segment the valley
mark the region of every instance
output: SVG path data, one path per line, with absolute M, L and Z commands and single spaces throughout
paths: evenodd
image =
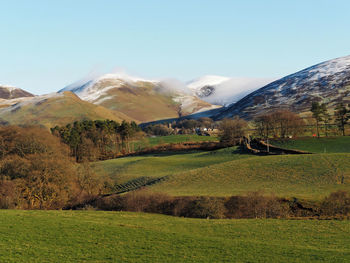
M 350 251 L 345 238 L 348 234 L 350 210 L 350 158 L 348 73 L 350 69 L 349 56 L 321 63 L 267 84 L 265 79 L 250 80 L 209 75 L 184 83 L 166 80 L 150 80 L 117 73 L 106 74 L 69 85 L 56 93 L 36 96 L 16 88 L 4 86 L 0 103 L 0 176 L 0 216 L 3 223 L 0 227 L 0 247 L 9 246 L 11 253 L 3 253 L 0 248 L 0 262 L 70 262 L 74 261 L 113 262 L 120 259 L 124 262 L 172 262 L 178 259 L 188 262 L 212 262 L 219 257 L 221 261 L 263 261 L 267 258 L 277 262 L 313 262 L 348 259 Z M 287 151 L 273 151 L 273 147 L 298 151 L 291 153 Z M 261 143 L 259 152 L 254 148 L 257 141 Z M 258 90 L 257 84 L 266 85 Z

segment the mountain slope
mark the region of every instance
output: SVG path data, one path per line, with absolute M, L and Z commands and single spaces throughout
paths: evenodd
M 0 99 L 13 99 L 25 97 L 34 97 L 34 95 L 24 90 L 14 87 L 6 85 L 0 85 Z
M 31 125 L 38 124 L 49 128 L 58 125 L 64 125 L 78 120 L 89 119 L 109 119 L 119 121 L 126 120 L 130 121 L 130 118 L 120 113 L 113 112 L 103 107 L 92 104 L 82 100 L 71 92 L 64 92 L 60 94 L 56 93 L 29 98 L 25 98 L 14 100 L 7 100 L 1 103 L 9 103 L 14 102 L 14 104 L 0 109 L 0 119 L 4 122 L 17 125 Z
M 60 91 L 70 90 L 78 95 L 82 99 L 97 105 L 103 106 L 111 110 L 122 113 L 140 122 L 144 122 L 176 117 L 183 116 L 197 112 L 219 107 L 215 106 L 203 101 L 187 92 L 174 87 L 168 82 L 162 82 L 138 78 L 122 74 L 107 74 L 98 78 L 89 80 L 83 83 L 73 84 Z
M 208 75 L 191 81 L 192 82 L 187 83 L 187 87 L 197 96 L 203 100 L 212 104 L 223 105 L 228 105 L 238 101 L 240 99 L 259 88 L 262 87 L 272 81 L 272 79 L 256 78 L 243 78 L 237 77 L 231 78 L 219 76 Z
M 327 104 L 329 108 L 333 108 L 336 103 L 341 102 L 350 103 L 350 56 L 347 56 L 327 61 L 310 67 L 275 81 L 248 95 L 236 103 L 222 110 L 215 118 L 220 119 L 237 115 L 244 117 L 250 118 L 264 112 L 276 109 L 288 109 L 297 112 L 301 112 L 308 111 L 311 107 L 311 103 L 314 101 Z

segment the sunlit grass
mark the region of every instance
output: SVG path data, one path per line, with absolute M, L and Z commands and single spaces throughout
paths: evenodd
M 228 148 L 210 152 L 196 151 L 192 151 L 176 153 L 164 153 L 149 155 L 132 157 L 128 157 L 92 163 L 93 169 L 101 176 L 107 176 L 120 184 L 139 177 L 152 177 L 157 178 L 197 168 L 238 159 L 251 157 L 251 155 L 243 154 L 237 154 L 237 147 Z
M 272 193 L 282 197 L 295 197 L 314 200 L 322 198 L 332 192 L 341 189 L 350 190 L 350 154 L 316 154 L 312 155 L 294 155 L 253 157 L 245 159 L 232 161 L 178 173 L 171 176 L 164 181 L 149 188 L 156 192 L 164 192 L 173 195 L 209 195 L 218 196 L 239 195 L 251 191 L 263 191 L 268 194 Z
M 0 262 L 180 262 L 346 262 L 350 260 L 350 244 L 348 240 L 350 232 L 350 221 L 285 220 L 215 220 L 180 218 L 159 215 L 118 212 L 86 211 L 26 211 L 0 210 Z

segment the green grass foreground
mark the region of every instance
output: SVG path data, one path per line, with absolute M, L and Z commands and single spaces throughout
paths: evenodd
M 214 220 L 179 218 L 160 215 L 121 212 L 83 211 L 34 211 L 0 210 L 0 262 L 180 262 L 350 262 L 350 221 L 284 220 Z

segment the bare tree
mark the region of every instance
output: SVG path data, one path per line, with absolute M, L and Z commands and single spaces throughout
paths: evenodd
M 233 118 L 235 119 L 223 119 L 219 128 L 220 132 L 221 132 L 220 137 L 220 141 L 229 145 L 233 145 L 237 143 L 237 141 L 241 142 L 241 139 L 245 136 L 248 125 L 246 121 L 237 117 Z
M 254 121 L 255 126 L 258 132 L 258 135 L 262 137 L 267 138 L 272 135 L 276 137 L 284 138 L 288 136 L 294 136 L 294 137 L 298 135 L 302 132 L 302 128 L 305 123 L 301 117 L 294 113 L 287 110 L 279 110 L 274 112 L 262 115 L 256 118 Z

